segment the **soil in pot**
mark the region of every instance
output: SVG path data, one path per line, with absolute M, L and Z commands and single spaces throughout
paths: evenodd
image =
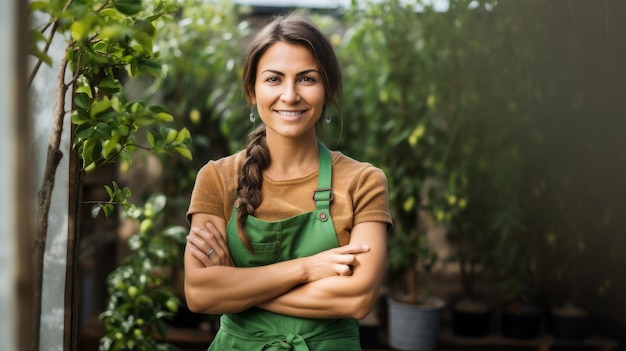
M 584 309 L 571 305 L 567 305 L 560 308 L 553 308 L 551 312 L 551 322 L 552 334 L 556 339 L 570 341 L 579 341 L 587 338 L 589 326 L 588 318 L 588 314 Z
M 484 337 L 489 334 L 491 325 L 492 313 L 493 315 L 492 309 L 486 304 L 481 302 L 469 300 L 462 300 L 453 307 L 453 330 L 456 335 L 467 337 Z
M 537 306 L 516 304 L 509 306 L 503 311 L 501 320 L 502 326 L 502 334 L 506 337 L 518 339 L 532 339 L 538 337 L 542 328 L 542 311 Z

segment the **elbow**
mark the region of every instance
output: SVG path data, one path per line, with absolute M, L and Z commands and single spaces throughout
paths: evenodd
M 184 289 L 185 295 L 185 300 L 187 307 L 191 312 L 198 313 L 209 313 L 205 310 L 209 307 L 199 298 L 199 294 L 197 293 L 197 289 L 195 289 L 186 284 Z
M 220 314 L 220 312 L 215 310 L 218 306 L 211 303 L 212 301 L 210 293 L 207 293 L 206 289 L 199 286 L 195 286 L 185 281 L 184 292 L 185 300 L 187 307 L 190 311 L 195 313 L 212 314 Z
M 355 310 L 350 317 L 351 318 L 358 320 L 364 319 L 369 313 L 371 310 L 372 309 L 368 309 L 360 308 L 362 309 Z
M 354 302 L 348 312 L 348 317 L 359 320 L 363 319 L 370 313 L 373 308 L 376 299 L 369 296 L 364 296 L 354 300 Z
M 240 312 L 250 307 L 232 302 L 226 301 L 224 296 L 213 292 L 207 291 L 206 288 L 199 287 L 195 287 L 186 283 L 184 289 L 186 305 L 191 312 L 215 315 L 219 315 L 227 313 L 235 313 Z

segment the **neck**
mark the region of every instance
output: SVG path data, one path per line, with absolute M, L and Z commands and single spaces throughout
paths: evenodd
M 319 169 L 319 161 L 317 140 L 313 134 L 313 137 L 304 139 L 276 139 L 267 138 L 266 142 L 269 150 L 271 162 L 267 169 L 263 172 L 270 178 L 276 180 L 284 180 L 302 177 Z

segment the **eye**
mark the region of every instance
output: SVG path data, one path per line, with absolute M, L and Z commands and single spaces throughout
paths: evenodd
M 316 81 L 316 79 L 312 77 L 308 76 L 304 76 L 299 80 L 305 83 L 315 83 Z
M 272 77 L 268 77 L 265 81 L 271 83 L 275 83 L 280 81 L 278 77 L 274 76 L 270 76 Z

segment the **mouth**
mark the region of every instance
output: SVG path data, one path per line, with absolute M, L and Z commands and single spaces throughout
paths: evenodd
M 293 122 L 298 120 L 304 116 L 306 115 L 307 110 L 299 110 L 295 111 L 289 110 L 274 110 L 284 121 Z
M 275 110 L 275 112 L 282 116 L 290 118 L 297 117 L 302 115 L 307 111 L 305 110 L 290 111 L 286 110 Z

